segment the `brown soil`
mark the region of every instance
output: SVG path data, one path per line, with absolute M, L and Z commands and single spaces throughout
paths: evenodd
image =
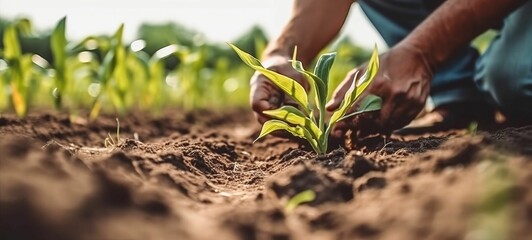
M 305 239 L 530 239 L 532 230 L 532 126 L 506 129 L 491 133 L 481 132 L 474 136 L 463 133 L 449 133 L 406 140 L 396 139 L 386 142 L 378 138 L 365 142 L 364 147 L 348 151 L 338 148 L 326 156 L 317 156 L 303 146 L 285 139 L 271 137 L 253 144 L 259 128 L 248 111 L 242 110 L 223 114 L 206 111 L 186 114 L 175 112 L 156 119 L 138 114 L 120 118 L 120 144 L 104 147 L 104 140 L 109 132 L 114 137 L 116 123 L 113 117 L 103 117 L 94 123 L 88 123 L 82 118 L 73 119 L 62 115 L 37 114 L 22 120 L 10 115 L 0 116 L 0 239 Z M 285 205 L 294 195 L 310 189 L 316 194 L 314 201 L 300 205 L 293 211 L 285 211 Z

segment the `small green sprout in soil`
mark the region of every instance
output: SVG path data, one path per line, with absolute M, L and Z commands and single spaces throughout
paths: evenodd
M 289 213 L 296 209 L 295 208 L 304 203 L 313 202 L 316 197 L 316 195 L 314 191 L 310 190 L 306 190 L 297 194 L 290 199 L 287 203 L 284 208 L 285 212 Z
M 118 118 L 116 118 L 117 125 L 116 134 L 116 140 L 112 137 L 110 133 L 108 133 L 108 138 L 107 136 L 104 140 L 104 146 L 107 148 L 114 149 L 120 145 L 121 144 L 120 133 L 120 124 Z
M 364 91 L 369 85 L 377 73 L 379 66 L 378 52 L 376 46 L 374 49 L 366 70 L 360 78 L 356 77 L 346 94 L 340 106 L 331 116 L 328 123 L 325 122 L 326 112 L 325 107 L 327 100 L 329 73 L 337 53 L 327 53 L 320 56 L 313 72 L 305 70 L 302 63 L 296 59 L 297 51 L 297 47 L 294 51 L 292 62 L 292 67 L 304 76 L 311 85 L 312 90 L 308 94 L 301 84 L 295 80 L 264 67 L 259 60 L 235 46 L 231 44 L 229 44 L 245 64 L 269 78 L 273 83 L 298 104 L 298 108 L 291 106 L 283 106 L 274 110 L 263 111 L 264 114 L 273 118 L 263 124 L 261 132 L 257 140 L 277 130 L 285 130 L 293 135 L 307 140 L 316 153 L 323 154 L 327 152 L 328 140 L 331 131 L 335 123 L 364 112 L 380 110 L 382 103 L 382 99 L 374 95 L 368 95 L 364 98 L 355 112 L 347 113 L 357 102 Z M 312 106 L 311 99 L 314 99 L 316 107 Z
M 471 135 L 476 135 L 477 133 L 478 126 L 478 122 L 474 121 L 470 123 L 468 127 L 468 133 Z

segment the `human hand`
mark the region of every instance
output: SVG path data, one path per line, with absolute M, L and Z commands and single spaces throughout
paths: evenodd
M 380 112 L 363 114 L 354 117 L 337 123 L 333 129 L 332 134 L 335 138 L 344 136 L 347 130 L 351 129 L 360 136 L 366 136 L 370 134 L 377 133 L 389 134 L 394 130 L 403 127 L 413 120 L 423 107 L 430 91 L 430 82 L 433 76 L 433 69 L 421 51 L 414 47 L 402 44 L 395 47 L 380 56 L 380 68 L 372 83 L 367 90 L 365 94 L 373 94 L 379 96 L 383 99 L 383 104 Z M 353 82 L 363 75 L 367 65 L 364 64 L 350 72 L 334 92 L 332 99 L 327 103 L 327 111 L 333 111 L 339 107 L 345 94 Z
M 287 95 L 266 77 L 258 72 L 255 72 L 250 81 L 250 98 L 251 106 L 258 121 L 262 124 L 271 118 L 263 114 L 263 111 L 268 110 L 276 109 L 284 105 L 290 105 L 298 107 L 296 102 L 291 97 Z M 304 77 L 292 67 L 289 57 L 274 55 L 266 58 L 262 63 L 264 67 L 268 69 L 284 75 L 297 81 L 308 91 L 309 87 L 308 83 Z

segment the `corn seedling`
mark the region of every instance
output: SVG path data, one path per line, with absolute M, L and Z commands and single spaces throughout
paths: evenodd
M 64 95 L 67 82 L 66 77 L 66 60 L 67 56 L 66 51 L 67 42 L 65 34 L 66 21 L 66 17 L 63 17 L 57 24 L 52 34 L 51 39 L 51 48 L 53 55 L 53 63 L 55 71 L 55 88 L 53 92 L 54 98 L 54 103 L 56 108 L 60 109 L 62 105 L 63 93 Z
M 268 78 L 287 95 L 291 97 L 298 104 L 299 108 L 287 105 L 274 110 L 263 111 L 264 114 L 273 118 L 263 124 L 261 132 L 257 140 L 277 130 L 283 130 L 287 131 L 293 135 L 307 140 L 313 149 L 319 154 L 323 154 L 327 152 L 329 134 L 335 123 L 364 112 L 375 111 L 381 108 L 382 100 L 379 96 L 367 95 L 360 104 L 356 111 L 352 113 L 347 113 L 355 104 L 364 91 L 372 81 L 376 74 L 379 67 L 378 52 L 376 46 L 374 49 L 366 70 L 360 78 L 356 77 L 349 89 L 346 93 L 340 106 L 332 115 L 327 124 L 325 121 L 326 113 L 325 106 L 327 101 L 328 83 L 329 72 L 336 55 L 335 53 L 329 53 L 321 55 L 313 72 L 305 70 L 302 63 L 296 59 L 297 51 L 297 47 L 294 51 L 292 62 L 292 67 L 304 76 L 312 87 L 310 94 L 314 99 L 318 114 L 314 114 L 316 110 L 311 104 L 309 95 L 305 90 L 302 85 L 293 79 L 263 67 L 259 60 L 235 46 L 231 44 L 229 44 L 239 56 L 244 63 Z
M 108 133 L 108 135 L 104 140 L 104 146 L 107 148 L 113 149 L 117 147 L 121 144 L 120 133 L 120 124 L 118 118 L 116 118 L 117 125 L 116 134 L 116 141 L 110 133 Z
M 127 72 L 125 62 L 125 57 L 126 53 L 123 45 L 122 44 L 122 40 L 124 25 L 122 24 L 112 37 L 110 50 L 105 55 L 103 62 L 98 71 L 98 78 L 101 90 L 95 99 L 90 114 L 90 119 L 93 120 L 98 116 L 101 109 L 101 97 L 103 93 L 106 93 L 111 99 L 118 112 L 124 113 L 126 108 L 124 99 L 128 86 Z
M 10 25 L 5 29 L 3 40 L 4 45 L 3 56 L 7 63 L 8 68 L 4 75 L 5 79 L 8 79 L 10 90 L 11 103 L 18 116 L 24 116 L 27 114 L 30 98 L 32 94 L 31 91 L 34 87 L 35 83 L 32 78 L 33 63 L 31 54 L 22 54 L 20 43 L 17 34 L 16 29 L 14 25 Z
M 286 204 L 284 208 L 285 212 L 289 212 L 288 213 L 292 212 L 295 208 L 304 203 L 306 203 L 311 202 L 315 200 L 316 196 L 315 192 L 311 190 L 306 190 L 297 194 L 290 199 Z
M 478 126 L 478 122 L 474 121 L 470 123 L 468 127 L 468 134 L 472 135 L 476 135 L 477 133 Z

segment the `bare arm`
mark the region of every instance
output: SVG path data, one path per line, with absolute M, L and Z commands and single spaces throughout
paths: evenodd
M 377 120 L 367 119 L 363 117 L 356 118 L 338 127 L 340 134 L 348 129 L 360 130 L 369 133 L 379 132 L 388 133 L 409 123 L 419 112 L 424 105 L 430 90 L 430 83 L 433 76 L 433 72 L 441 66 L 458 51 L 469 44 L 471 40 L 483 32 L 501 21 L 510 13 L 526 2 L 526 0 L 447 0 L 432 14 L 402 41 L 387 52 L 381 55 L 381 67 L 368 92 L 383 97 L 383 105 Z M 340 105 L 342 98 L 356 75 L 352 74 L 347 76 L 337 90 L 328 106 L 328 110 L 334 110 Z M 363 71 L 363 66 L 351 72 Z
M 298 58 L 304 64 L 308 65 L 321 49 L 331 41 L 336 36 L 343 25 L 353 1 L 351 0 L 294 0 L 292 15 L 279 37 L 270 42 L 262 57 L 262 64 L 269 69 L 275 71 L 298 81 L 305 89 L 309 89 L 308 82 L 293 68 L 288 60 L 292 57 L 294 46 L 298 45 Z M 287 96 L 268 79 L 263 75 L 257 72 L 250 78 L 250 100 L 251 106 L 259 122 L 263 123 L 270 118 L 263 114 L 263 111 L 277 108 L 283 105 L 296 105 L 290 97 Z
M 294 0 L 292 16 L 279 37 L 271 42 L 264 53 L 263 59 L 273 55 L 291 56 L 295 45 L 297 45 L 300 60 L 307 65 L 318 53 L 322 49 L 337 35 L 344 23 L 350 8 L 354 0 Z
M 421 24 L 406 38 L 398 45 L 410 45 L 420 50 L 426 57 L 433 70 L 440 66 L 456 52 L 460 48 L 468 44 L 477 36 L 504 19 L 509 14 L 528 0 L 449 0 L 444 3 L 427 19 Z

